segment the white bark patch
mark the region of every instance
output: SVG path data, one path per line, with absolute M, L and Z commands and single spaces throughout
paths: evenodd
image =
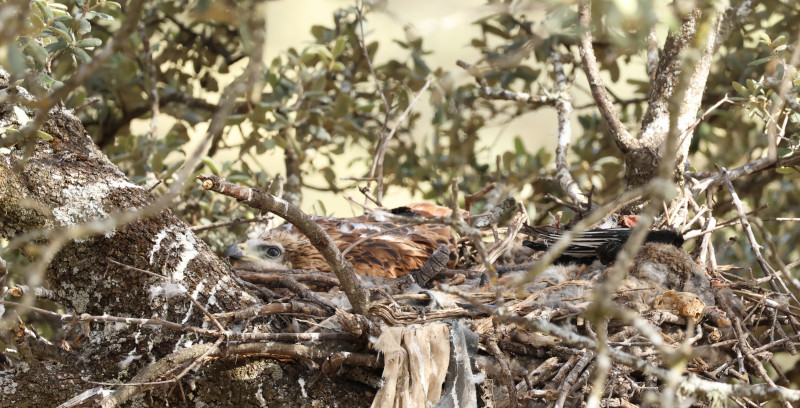
M 62 189 L 61 193 L 62 201 L 66 204 L 52 210 L 55 220 L 60 226 L 67 227 L 74 225 L 91 221 L 106 219 L 109 215 L 105 210 L 103 204 L 103 199 L 111 192 L 107 183 L 89 183 L 84 185 L 68 184 Z M 114 230 L 106 232 L 106 237 L 113 236 Z
M 60 207 L 53 209 L 54 219 L 59 226 L 67 227 L 88 222 L 108 219 L 109 215 L 104 208 L 103 201 L 113 189 L 128 188 L 142 188 L 126 180 L 113 180 L 109 182 L 97 183 L 82 183 L 82 179 L 75 179 L 67 182 L 61 191 L 60 195 L 64 204 Z M 111 237 L 115 234 L 115 228 L 105 233 L 106 238 Z M 64 176 L 54 173 L 51 177 L 56 180 L 60 180 Z
M 305 381 L 303 378 L 299 378 L 298 380 L 298 384 L 300 387 L 302 397 L 307 399 L 308 397 L 305 387 Z
M 255 398 L 259 401 L 260 406 L 265 407 L 269 405 L 263 396 L 263 381 L 259 381 L 258 389 L 257 390 L 255 394 Z
M 141 355 L 133 354 L 134 350 L 132 350 L 123 360 L 118 363 L 118 365 L 120 369 L 124 369 L 128 367 L 132 362 L 141 358 L 142 357 Z

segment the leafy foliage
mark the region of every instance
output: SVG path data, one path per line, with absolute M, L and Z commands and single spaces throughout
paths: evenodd
M 341 192 L 356 186 L 331 170 L 334 163 L 348 159 L 353 168 L 370 167 L 380 136 L 396 122 L 429 78 L 432 84 L 427 98 L 434 113 L 430 123 L 423 123 L 414 108 L 388 144 L 384 172 L 387 189 L 403 188 L 428 200 L 440 200 L 448 195 L 450 179 L 458 179 L 463 192 L 474 192 L 493 181 L 501 187 L 479 208 L 508 193 L 519 195 L 536 221 L 561 208 L 544 199 L 546 194 L 563 195 L 554 179 L 553 153 L 545 149 L 526 151 L 523 141 L 549 137 L 532 128 L 496 158 L 484 154 L 486 128 L 504 124 L 538 109 L 550 109 L 550 104 L 487 99 L 482 85 L 474 81 L 455 81 L 456 73 L 433 65 L 424 39 L 409 30 L 406 38 L 394 40 L 405 53 L 389 59 L 379 57 L 381 44 L 368 40 L 363 51 L 359 10 L 352 7 L 338 10 L 329 26 L 309 27 L 315 42 L 301 49 L 290 48 L 266 65 L 262 88 L 252 90 L 254 99 L 238 101 L 220 140 L 215 140 L 200 172 L 212 172 L 236 182 L 278 190 L 277 174 L 285 175 L 287 197 L 300 201 L 308 174 L 322 174 L 327 184 L 313 188 Z M 130 37 L 117 54 L 64 102 L 70 107 L 82 106 L 79 114 L 94 139 L 135 182 L 151 185 L 171 178 L 190 150 L 190 137 L 205 128 L 215 109 L 219 95 L 250 53 L 250 31 L 240 16 L 252 10 L 252 2 L 161 2 L 152 4 L 143 16 L 137 35 Z M 757 4 L 735 1 L 727 15 L 726 27 L 708 84 L 702 112 L 728 94 L 735 103 L 715 110 L 695 129 L 691 161 L 696 170 L 715 171 L 705 163 L 718 163 L 732 168 L 764 153 L 767 121 L 773 117 L 783 128 L 779 155 L 791 155 L 799 146 L 797 94 L 800 78 L 789 62 L 800 16 L 794 3 L 770 0 Z M 472 68 L 491 90 L 549 96 L 555 88 L 552 57 L 556 53 L 564 59 L 569 81 L 579 79 L 568 92 L 577 96 L 583 92 L 577 49 L 578 25 L 573 2 L 495 2 L 472 23 L 480 29 L 470 44 L 484 56 Z M 32 89 L 54 89 L 112 36 L 114 24 L 124 15 L 118 3 L 100 0 L 76 1 L 66 4 L 36 0 L 21 21 L 5 64 Z M 632 9 L 619 2 L 594 2 L 593 19 L 602 22 L 593 34 L 595 51 L 626 125 L 635 132 L 642 119 L 649 87 L 643 65 L 651 29 L 674 28 L 684 12 L 679 5 L 639 3 Z M 569 170 L 584 192 L 594 188 L 593 200 L 604 203 L 624 189 L 622 157 L 592 105 L 576 108 L 579 133 L 573 136 Z M 753 207 L 770 202 L 763 214 L 777 215 L 798 204 L 794 167 L 758 175 L 759 181 L 738 187 Z M 236 204 L 190 187 L 175 210 L 192 224 L 252 215 Z M 131 129 L 132 122 L 148 118 L 156 101 L 161 114 L 156 134 Z M 783 237 L 775 242 L 791 242 L 792 224 L 765 223 L 763 233 Z M 206 238 L 220 247 L 242 232 L 242 227 L 208 232 Z M 772 111 L 783 76 L 791 75 L 791 85 L 781 112 Z M 277 150 L 285 156 L 283 167 L 264 163 L 262 156 Z M 382 12 L 380 3 L 366 5 L 363 18 L 369 23 L 371 13 Z M 778 248 L 783 256 L 800 256 L 792 247 Z M 717 209 L 721 217 L 731 209 L 722 203 Z M 381 92 L 392 106 L 387 112 Z M 83 107 L 93 97 L 99 101 Z

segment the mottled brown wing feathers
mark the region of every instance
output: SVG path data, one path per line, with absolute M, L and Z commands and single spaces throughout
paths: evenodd
M 344 257 L 354 265 L 356 273 L 363 275 L 385 277 L 399 277 L 421 267 L 441 243 L 449 246 L 451 253 L 455 253 L 454 240 L 449 227 L 438 225 L 402 225 L 385 222 L 376 222 L 369 217 L 363 216 L 346 219 L 318 218 L 314 221 L 322 226 L 342 251 L 351 248 Z M 265 233 L 261 238 L 278 242 L 284 247 L 287 259 L 293 269 L 331 270 L 320 253 L 313 247 L 305 236 L 301 234 L 293 227 L 278 227 Z

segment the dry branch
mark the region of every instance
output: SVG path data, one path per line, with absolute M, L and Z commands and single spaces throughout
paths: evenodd
M 197 177 L 202 181 L 205 189 L 232 197 L 256 209 L 271 212 L 275 214 L 296 226 L 302 233 L 308 237 L 310 242 L 324 257 L 338 278 L 355 312 L 361 314 L 366 313 L 368 308 L 366 292 L 362 287 L 351 264 L 346 260 L 332 240 L 319 225 L 312 221 L 309 216 L 283 199 L 275 197 L 259 189 L 242 187 L 214 175 L 208 176 L 201 175 Z

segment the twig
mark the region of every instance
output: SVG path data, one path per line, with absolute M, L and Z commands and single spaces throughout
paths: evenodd
M 247 270 L 234 268 L 237 275 L 242 279 L 253 284 L 269 286 L 279 286 L 280 278 L 290 273 L 292 278 L 300 282 L 305 282 L 320 286 L 331 287 L 340 285 L 339 280 L 333 275 L 328 272 L 324 272 L 311 270 L 283 270 L 272 273 L 260 271 L 256 272 Z
M 362 1 L 355 7 L 358 15 L 360 33 L 359 42 L 362 48 L 362 52 L 375 83 L 376 88 L 383 103 L 388 118 L 389 113 L 391 110 L 391 105 L 387 100 L 379 82 L 378 83 L 378 78 L 374 69 L 367 49 L 363 24 L 363 10 L 364 6 Z
M 188 228 L 195 233 L 206 230 L 231 226 L 241 224 L 250 223 L 263 222 L 267 221 L 272 218 L 269 214 L 265 216 L 257 216 L 253 218 L 238 218 L 226 221 L 219 221 L 204 225 L 199 225 Z
M 190 360 L 196 362 L 206 357 L 210 354 L 216 351 L 220 343 L 224 339 L 220 338 L 214 344 L 201 344 L 190 347 L 184 348 L 165 357 L 141 370 L 137 375 L 132 378 L 130 384 L 124 385 L 102 400 L 100 404 L 101 408 L 110 408 L 118 406 L 125 402 L 143 390 L 151 381 L 165 374 L 177 365 Z
M 466 62 L 457 59 L 456 64 L 465 70 L 474 77 L 479 85 L 479 96 L 491 100 L 502 100 L 518 102 L 527 104 L 533 107 L 548 106 L 556 105 L 557 100 L 557 96 L 548 94 L 537 95 L 521 92 L 515 92 L 507 90 L 498 90 L 490 87 L 477 68 Z
M 57 302 L 60 300 L 55 293 L 51 290 L 41 287 L 35 287 L 33 294 L 37 299 L 42 299 Z M 6 293 L 10 296 L 15 297 L 21 297 L 30 292 L 30 287 L 26 285 L 16 285 L 8 289 Z M 2 281 L 0 278 L 0 292 L 5 288 Z M 0 293 L 0 298 L 4 297 L 2 293 Z
M 781 283 L 785 292 L 794 300 L 796 305 L 800 304 L 795 296 L 786 286 L 782 279 L 772 267 L 766 262 L 761 253 L 761 247 L 758 243 L 755 237 L 740 200 L 728 176 L 728 172 L 724 167 L 720 167 L 720 174 L 726 187 L 728 190 L 750 243 L 754 254 L 758 263 L 765 275 L 773 277 L 769 282 L 773 290 L 777 292 L 780 290 L 774 280 L 776 280 Z
M 441 244 L 434 252 L 421 268 L 411 273 L 411 275 L 416 283 L 424 288 L 430 280 L 445 269 L 449 259 L 450 251 L 446 245 Z
M 471 208 L 473 202 L 481 198 L 491 191 L 496 188 L 496 182 L 492 182 L 487 185 L 477 192 L 472 194 L 465 194 L 465 211 L 470 212 Z
M 570 393 L 570 390 L 572 386 L 577 380 L 579 376 L 590 362 L 595 358 L 595 353 L 590 350 L 584 353 L 575 364 L 559 387 L 559 394 L 554 405 L 554 408 L 560 408 L 565 406 L 565 402 Z
M 431 78 L 428 78 L 422 87 L 411 101 L 405 111 L 400 115 L 389 133 L 380 139 L 378 144 L 369 175 L 370 179 L 374 177 L 378 179 L 377 194 L 377 198 L 376 202 L 380 207 L 383 196 L 383 163 L 386 150 L 388 143 L 394 135 L 402 122 L 403 122 L 419 99 L 425 93 L 431 82 Z M 377 176 L 375 173 L 377 168 Z
M 336 310 L 338 308 L 333 303 L 326 299 L 319 296 L 313 292 L 305 285 L 297 281 L 289 275 L 282 275 L 278 281 L 281 286 L 293 292 L 303 298 L 311 302 L 315 303 L 332 311 Z
M 503 384 L 507 390 L 511 408 L 519 406 L 519 402 L 511 371 L 509 365 L 508 359 L 498 346 L 498 342 L 494 336 L 489 336 L 486 340 L 485 344 L 489 353 L 498 361 L 503 375 Z
M 322 317 L 331 315 L 328 311 L 310 304 L 304 304 L 294 301 L 286 303 L 273 303 L 266 305 L 259 305 L 237 310 L 232 312 L 218 313 L 212 315 L 219 319 L 224 319 L 241 320 L 259 316 L 279 314 L 303 314 Z
M 800 401 L 800 391 L 778 386 L 773 387 L 765 384 L 754 385 L 746 384 L 728 384 L 705 380 L 693 375 L 679 376 L 678 381 L 684 392 L 718 396 L 722 398 L 739 396 L 752 397 L 758 397 L 764 399 L 772 398 L 790 401 Z M 597 350 L 597 342 L 589 338 L 571 331 L 565 327 L 536 318 L 527 318 L 513 314 L 500 314 L 484 305 L 469 302 L 484 312 L 492 315 L 494 319 L 506 323 L 518 325 L 534 331 L 539 331 L 560 338 L 565 342 L 573 346 L 582 347 L 592 350 Z M 609 355 L 614 361 L 636 369 L 647 375 L 652 375 L 663 381 L 667 381 L 674 374 L 668 370 L 654 366 L 632 354 L 613 348 L 609 348 Z M 465 294 L 464 300 L 471 301 L 469 295 L 452 287 L 442 285 L 443 291 L 461 296 Z

